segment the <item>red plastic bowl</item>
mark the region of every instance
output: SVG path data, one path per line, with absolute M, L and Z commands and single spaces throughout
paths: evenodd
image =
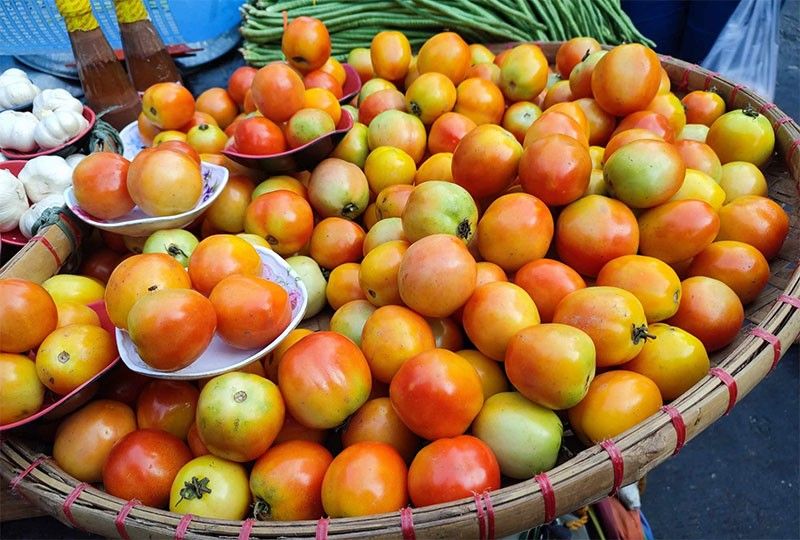
M 40 418 L 56 419 L 76 409 L 92 397 L 98 388 L 95 382 L 118 363 L 120 359 L 118 355 L 111 363 L 95 376 L 65 396 L 58 396 L 47 390 L 42 408 L 34 414 L 11 423 L 0 425 L 0 432 L 20 427 Z M 103 300 L 88 305 L 98 314 L 102 327 L 114 336 L 114 327 L 109 318 Z
M 0 242 L 4 244 L 19 246 L 24 246 L 28 241 L 18 228 L 11 231 L 3 233 L 0 233 Z M 0 169 L 7 170 L 17 177 L 26 163 L 25 161 L 15 160 L 13 161 L 0 162 Z
M 346 79 L 342 87 L 343 95 L 339 100 L 340 104 L 343 105 L 348 104 L 354 96 L 355 97 L 360 91 L 362 84 L 359 76 L 355 68 L 348 64 L 344 63 L 342 66 L 346 74 Z
M 344 137 L 353 125 L 353 119 L 348 111 L 343 110 L 340 120 L 335 130 L 297 148 L 276 154 L 266 155 L 256 155 L 239 153 L 233 145 L 222 153 L 235 161 L 247 167 L 262 170 L 271 175 L 285 174 L 305 170 L 310 170 L 327 157 Z
M 34 153 L 21 153 L 8 149 L 3 149 L 2 152 L 9 160 L 29 160 L 39 156 L 50 155 L 55 155 L 65 157 L 76 153 L 83 147 L 91 132 L 96 122 L 96 114 L 89 108 L 84 105 L 83 112 L 83 116 L 88 122 L 88 126 L 72 139 L 59 146 Z

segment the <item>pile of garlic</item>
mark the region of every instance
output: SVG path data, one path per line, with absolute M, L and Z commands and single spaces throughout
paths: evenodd
M 0 112 L 0 149 L 6 149 L 29 154 L 37 149 L 45 150 L 59 146 L 74 138 L 88 126 L 88 122 L 83 116 L 83 104 L 64 89 L 47 89 L 40 91 L 34 86 L 36 93 L 32 96 L 33 112 L 22 112 L 7 110 Z M 2 102 L 3 89 L 15 87 L 21 80 L 30 82 L 21 70 L 12 68 L 0 75 L 0 102 Z M 16 75 L 16 72 L 22 73 L 24 77 Z M 4 77 L 9 83 L 2 83 Z
M 40 92 L 40 89 L 34 84 L 30 80 L 25 72 L 16 68 L 9 68 L 0 75 L 0 111 L 13 108 L 29 105 Z

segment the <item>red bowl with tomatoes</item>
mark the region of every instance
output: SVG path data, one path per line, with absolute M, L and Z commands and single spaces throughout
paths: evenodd
M 2 152 L 9 160 L 29 160 L 39 156 L 50 155 L 57 155 L 65 158 L 80 151 L 85 145 L 96 123 L 96 115 L 94 111 L 88 107 L 84 106 L 82 115 L 87 121 L 87 126 L 77 135 L 63 144 L 49 149 L 41 149 L 37 152 L 31 153 L 22 153 L 7 149 L 3 149 Z

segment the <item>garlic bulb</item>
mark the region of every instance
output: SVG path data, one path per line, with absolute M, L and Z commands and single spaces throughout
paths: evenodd
M 80 101 L 75 98 L 66 90 L 61 88 L 55 89 L 45 89 L 33 99 L 33 113 L 37 118 L 42 119 L 57 110 L 70 110 L 82 115 L 83 107 Z
M 64 190 L 72 184 L 72 169 L 63 158 L 56 156 L 39 156 L 27 162 L 18 175 L 24 186 L 29 199 L 33 203 L 37 203 L 49 195 L 56 194 L 63 196 Z
M 52 207 L 61 208 L 64 204 L 64 199 L 63 194 L 54 194 L 46 197 L 34 204 L 27 210 L 22 215 L 19 220 L 19 229 L 24 236 L 29 239 L 33 236 L 33 227 L 44 211 Z
M 28 75 L 22 70 L 17 68 L 9 68 L 3 72 L 0 76 L 0 85 L 11 79 L 15 79 L 19 78 L 28 79 Z
M 20 152 L 31 152 L 37 147 L 36 143 L 34 133 L 39 121 L 31 112 L 4 111 L 0 113 L 0 148 L 19 151 Z
M 66 157 L 65 159 L 68 165 L 74 170 L 77 165 L 84 159 L 88 156 L 78 153 Z
M 11 109 L 20 106 L 30 104 L 40 92 L 40 89 L 27 78 L 17 77 L 5 78 L 7 79 L 0 83 L 0 110 L 7 109 Z
M 22 182 L 7 170 L 0 170 L 0 233 L 10 231 L 17 228 L 21 216 L 29 207 L 28 200 Z
M 68 109 L 57 109 L 41 119 L 35 129 L 34 134 L 34 138 L 37 144 L 43 149 L 47 149 L 56 147 L 65 143 L 79 134 L 82 130 L 88 126 L 88 121 L 80 114 Z

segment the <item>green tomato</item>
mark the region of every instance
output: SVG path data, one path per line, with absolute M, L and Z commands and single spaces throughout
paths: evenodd
M 165 229 L 154 233 L 145 240 L 142 253 L 166 253 L 181 263 L 184 267 L 188 267 L 189 258 L 200 241 L 191 233 L 182 229 Z
M 317 262 L 307 256 L 294 256 L 286 259 L 286 261 L 295 271 L 300 277 L 307 290 L 308 296 L 308 300 L 306 310 L 303 318 L 306 319 L 315 316 L 325 307 L 327 302 L 326 295 L 327 282 Z

